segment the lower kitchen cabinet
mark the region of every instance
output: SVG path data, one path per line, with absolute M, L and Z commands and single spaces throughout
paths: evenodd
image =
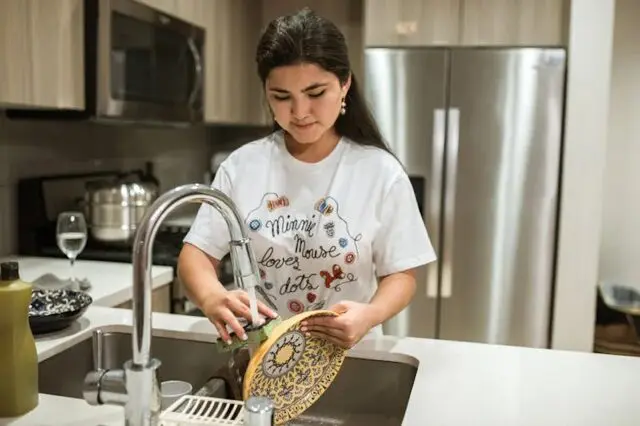
M 152 311 L 162 313 L 171 313 L 171 283 L 156 289 L 152 293 Z M 115 308 L 132 309 L 132 301 L 130 300 L 113 307 Z

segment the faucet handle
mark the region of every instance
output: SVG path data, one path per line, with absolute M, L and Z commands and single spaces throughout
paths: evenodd
M 100 394 L 100 386 L 102 378 L 105 372 L 104 370 L 95 370 L 89 372 L 86 376 L 84 381 L 83 394 L 83 399 L 91 405 L 101 405 Z
M 125 406 L 128 400 L 125 373 L 123 370 L 98 370 L 91 371 L 86 375 L 84 383 L 83 394 L 84 399 L 91 405 L 99 405 L 108 404 Z
M 104 332 L 100 329 L 98 329 L 93 332 L 92 338 L 93 356 L 94 370 L 99 371 L 104 369 L 104 352 L 103 348 L 104 344 Z
M 244 424 L 247 426 L 274 426 L 274 405 L 272 400 L 266 397 L 253 396 L 247 399 L 245 403 L 245 420 Z

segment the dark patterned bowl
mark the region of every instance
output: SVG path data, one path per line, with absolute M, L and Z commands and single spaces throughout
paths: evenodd
M 29 308 L 29 321 L 32 333 L 36 334 L 47 333 L 64 329 L 71 325 L 75 320 L 81 316 L 92 302 L 91 296 L 84 292 L 65 289 L 48 290 L 36 289 L 32 291 L 31 302 Z

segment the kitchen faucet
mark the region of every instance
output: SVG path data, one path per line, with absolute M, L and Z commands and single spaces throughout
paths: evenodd
M 139 225 L 133 244 L 133 287 L 132 310 L 133 316 L 132 359 L 126 362 L 123 369 L 106 371 L 100 368 L 87 374 L 85 381 L 84 399 L 92 405 L 110 404 L 121 405 L 125 407 L 126 426 L 153 426 L 159 423 L 161 396 L 156 372 L 162 363 L 151 357 L 152 313 L 151 301 L 152 297 L 151 273 L 153 242 L 161 223 L 173 210 L 187 203 L 206 203 L 219 211 L 226 223 L 230 234 L 230 253 L 234 271 L 235 284 L 242 289 L 256 286 L 259 281 L 259 274 L 256 261 L 244 223 L 233 201 L 222 192 L 202 184 L 187 184 L 173 189 L 163 194 L 149 207 Z M 248 400 L 244 407 L 250 413 L 256 411 L 253 400 Z

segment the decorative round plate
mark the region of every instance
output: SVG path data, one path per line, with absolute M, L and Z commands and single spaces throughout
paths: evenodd
M 81 316 L 92 302 L 92 298 L 88 293 L 66 289 L 46 290 L 36 289 L 32 291 L 29 309 L 29 321 L 32 332 L 36 334 L 51 332 L 61 330 L 69 326 L 74 321 Z
M 313 316 L 338 316 L 335 312 L 324 310 L 317 310 L 302 313 L 285 320 L 275 328 L 268 339 L 262 343 L 249 362 L 243 385 L 243 396 L 245 400 L 250 396 L 261 396 L 270 398 L 275 404 L 275 423 L 280 425 L 298 416 L 315 403 L 331 384 L 340 370 L 346 355 L 346 349 L 319 337 L 307 336 L 300 329 L 302 321 Z

